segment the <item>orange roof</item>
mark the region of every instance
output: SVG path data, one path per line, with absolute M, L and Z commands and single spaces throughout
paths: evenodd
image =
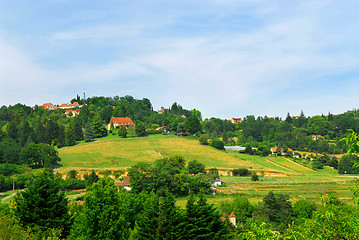
M 50 108 L 52 105 L 52 103 L 45 103 L 44 105 L 43 103 L 43 108 L 46 109 Z
M 112 117 L 109 123 L 109 124 L 114 123 L 112 124 L 125 125 L 133 125 L 133 126 L 135 125 L 132 120 L 128 117 Z
M 277 152 L 277 146 L 273 147 L 272 146 L 271 151 L 275 152 L 276 150 Z M 294 152 L 292 149 L 288 148 L 287 147 L 287 151 Z M 284 151 L 282 147 L 280 151 L 280 152 L 284 153 L 282 152 Z
M 229 218 L 235 218 L 236 217 L 233 212 L 229 215 Z
M 84 201 L 76 201 L 77 205 L 83 205 L 84 203 Z

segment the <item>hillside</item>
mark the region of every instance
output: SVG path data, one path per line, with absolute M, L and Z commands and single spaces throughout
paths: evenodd
M 146 162 L 154 162 L 156 159 L 174 154 L 179 154 L 184 156 L 187 161 L 197 160 L 205 164 L 207 168 L 215 167 L 223 171 L 234 168 L 249 168 L 259 171 L 264 171 L 269 175 L 279 175 L 288 176 L 286 175 L 318 174 L 318 172 L 314 171 L 292 161 L 281 157 L 265 157 L 253 156 L 231 152 L 220 151 L 208 146 L 201 145 L 198 141 L 193 139 L 174 136 L 153 135 L 143 138 L 134 138 L 122 139 L 117 137 L 110 136 L 91 143 L 82 143 L 78 145 L 66 148 L 60 149 L 59 154 L 62 160 L 63 167 L 59 171 L 64 173 L 70 169 L 118 169 L 130 167 L 141 161 Z M 325 173 L 332 173 L 329 169 Z

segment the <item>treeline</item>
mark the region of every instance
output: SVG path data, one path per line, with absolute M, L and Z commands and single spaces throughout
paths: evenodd
M 164 191 L 161 196 L 152 192 L 148 193 L 144 192 L 139 194 L 119 189 L 109 177 L 102 178 L 91 186 L 84 197 L 84 205 L 79 205 L 75 202 L 68 204 L 64 194 L 59 191 L 59 179 L 49 171 L 45 171 L 36 177 L 30 186 L 16 197 L 14 206 L 11 210 L 3 204 L 0 213 L 0 237 L 6 236 L 6 239 L 215 239 L 229 239 L 231 229 L 228 222 L 221 221 L 219 212 L 211 205 L 207 203 L 203 195 L 190 196 L 184 209 L 176 206 L 176 202 L 172 194 Z
M 300 116 L 293 117 L 288 113 L 287 117 L 283 120 L 277 117 L 275 118 L 247 116 L 239 123 L 234 124 L 226 120 L 215 118 L 205 119 L 202 123 L 204 133 L 208 134 L 212 138 L 219 138 L 227 145 L 237 145 L 255 147 L 262 147 L 268 149 L 277 145 L 281 145 L 284 148 L 288 147 L 294 150 L 303 151 L 311 151 L 317 153 L 338 154 L 346 152 L 347 146 L 340 140 L 348 134 L 347 129 L 359 130 L 359 110 L 352 110 L 339 115 L 330 114 L 318 116 L 306 117 L 302 111 Z
M 250 203 L 245 195 L 236 196 L 230 201 L 223 201 L 217 210 L 212 204 L 208 204 L 203 194 L 188 196 L 186 205 L 181 208 L 177 206 L 174 196 L 166 190 L 162 191 L 161 195 L 150 192 L 133 193 L 116 187 L 113 180 L 107 177 L 101 179 L 97 182 L 93 183 L 79 204 L 75 202 L 69 203 L 63 193 L 59 191 L 60 187 L 60 179 L 50 171 L 46 171 L 36 176 L 28 189 L 17 195 L 13 204 L 9 205 L 0 204 L 0 238 L 5 239 L 135 239 L 264 239 L 357 239 L 359 235 L 359 223 L 358 206 L 347 205 L 340 201 L 333 192 L 321 195 L 316 202 L 306 199 L 300 199 L 292 203 L 287 195 L 270 192 L 257 204 Z M 236 217 L 236 228 L 226 216 L 220 217 L 224 212 L 228 216 L 232 211 Z

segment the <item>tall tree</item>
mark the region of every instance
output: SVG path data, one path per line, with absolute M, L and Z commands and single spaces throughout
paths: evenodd
M 15 215 L 19 218 L 20 222 L 24 227 L 28 227 L 34 230 L 38 230 L 45 232 L 50 229 L 58 228 L 62 231 L 61 235 L 66 237 L 69 233 L 72 222 L 67 205 L 67 200 L 63 192 L 59 192 L 59 186 L 57 180 L 53 178 L 52 174 L 46 171 L 35 177 L 32 184 L 24 191 L 18 194 L 15 199 L 16 204 L 15 207 Z

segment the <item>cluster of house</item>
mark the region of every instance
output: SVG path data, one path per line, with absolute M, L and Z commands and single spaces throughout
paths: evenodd
M 69 116 L 73 117 L 79 115 L 80 111 L 80 108 L 84 105 L 80 105 L 78 102 L 74 102 L 72 103 L 67 103 L 58 105 L 50 103 L 46 103 L 42 105 L 37 106 L 38 108 L 42 108 L 46 110 L 53 110 L 62 109 L 66 110 L 65 113 L 68 117 Z M 32 107 L 33 109 L 36 107 Z

